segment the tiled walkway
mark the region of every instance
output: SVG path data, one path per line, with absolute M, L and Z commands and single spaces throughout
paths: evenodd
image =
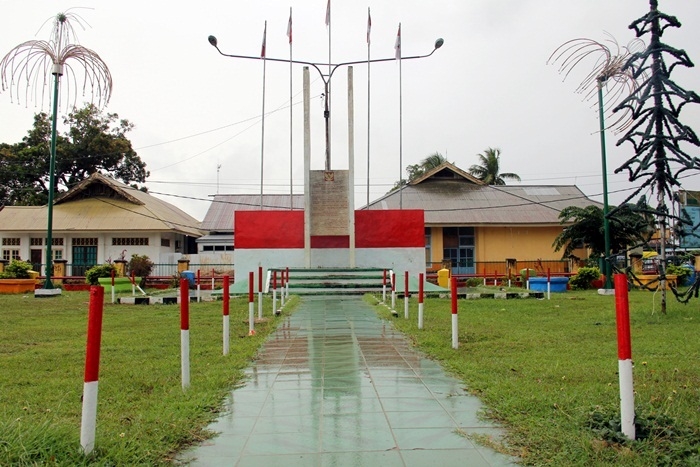
M 183 455 L 194 466 L 435 466 L 511 466 L 514 459 L 477 445 L 464 436 L 471 433 L 499 436 L 498 428 L 477 418 L 480 402 L 463 391 L 461 383 L 445 374 L 439 365 L 417 353 L 389 322 L 378 319 L 374 310 L 359 298 L 306 298 L 296 312 L 284 322 L 265 344 L 257 360 L 247 371 L 248 381 L 245 386 L 232 391 L 226 413 L 209 428 L 221 434 Z

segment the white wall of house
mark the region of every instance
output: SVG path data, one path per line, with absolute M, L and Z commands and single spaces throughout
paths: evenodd
M 68 232 L 54 231 L 52 236 L 54 245 L 52 248 L 54 259 L 64 259 L 71 265 L 76 259 L 74 255 L 74 247 L 96 247 L 95 264 L 102 264 L 122 258 L 128 260 L 135 254 L 148 256 L 156 264 L 164 258 L 172 259 L 176 263 L 178 258 L 182 256 L 180 252 L 185 241 L 185 236 L 172 232 Z M 0 236 L 0 257 L 15 256 L 17 251 L 22 260 L 32 261 L 40 256 L 40 262 L 46 264 L 46 253 L 45 232 L 28 233 L 24 232 L 3 232 Z

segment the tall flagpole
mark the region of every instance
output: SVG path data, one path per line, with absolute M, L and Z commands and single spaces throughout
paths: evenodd
M 325 111 L 326 127 L 326 153 L 325 170 L 331 170 L 331 120 L 330 116 L 331 100 L 331 87 L 330 80 L 332 71 L 331 48 L 331 0 L 328 0 L 327 4 L 326 19 L 326 25 L 328 28 L 328 78 L 326 81 Z
M 267 21 L 265 21 L 264 32 L 261 52 L 261 56 L 263 60 L 263 76 L 262 99 L 262 121 L 261 144 L 261 148 L 260 191 L 260 209 L 263 210 L 263 179 L 264 157 L 265 113 L 265 91 L 266 69 L 266 37 Z
M 370 195 L 370 114 L 371 116 L 370 107 L 370 46 L 371 42 L 370 38 L 371 28 L 371 18 L 370 9 L 368 6 L 367 40 L 367 84 L 368 91 L 367 93 L 368 101 L 367 130 L 367 196 L 366 205 L 369 209 Z
M 290 7 L 290 14 L 288 24 L 287 34 L 289 39 L 290 73 L 290 87 L 289 85 L 290 107 L 290 210 L 293 210 L 293 80 L 292 67 L 293 63 L 292 48 L 292 7 Z
M 403 178 L 402 147 L 403 140 L 402 135 L 402 70 L 401 66 L 402 62 L 401 57 L 402 57 L 401 48 L 401 23 L 399 23 L 398 31 L 395 45 L 396 53 L 396 58 L 399 62 L 399 164 L 400 168 L 399 179 L 399 193 L 400 209 L 402 209 L 402 200 L 403 186 L 402 182 Z

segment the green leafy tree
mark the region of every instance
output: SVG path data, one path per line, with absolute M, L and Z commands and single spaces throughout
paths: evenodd
M 436 152 L 423 159 L 420 163 L 407 166 L 406 169 L 408 176 L 408 180 L 403 179 L 395 183 L 391 191 L 393 191 L 402 186 L 406 185 L 407 183 L 419 178 L 426 173 L 448 161 L 440 152 Z
M 116 113 L 103 114 L 94 104 L 88 104 L 81 109 L 76 109 L 63 118 L 68 130 L 57 137 L 56 176 L 56 194 L 61 190 L 69 189 L 95 172 L 100 172 L 137 187 L 136 183 L 144 183 L 149 174 L 145 164 L 134 150 L 126 135 L 134 127 L 128 120 L 120 119 Z M 39 113 L 34 116 L 34 125 L 20 143 L 12 145 L 0 144 L 0 204 L 13 205 L 41 205 L 47 203 L 49 188 L 50 119 L 46 113 Z
M 476 154 L 479 159 L 479 164 L 472 165 L 469 169 L 469 173 L 488 185 L 506 185 L 505 180 L 510 180 L 521 181 L 520 176 L 514 173 L 500 173 L 500 159 L 501 151 L 497 148 L 487 148 L 483 154 Z
M 563 249 L 562 258 L 566 258 L 580 245 L 590 249 L 592 256 L 597 257 L 605 253 L 603 210 L 594 204 L 586 207 L 570 206 L 561 211 L 559 217 L 561 224 L 570 224 L 555 239 L 553 246 L 556 252 Z M 654 232 L 653 221 L 642 214 L 647 203 L 642 198 L 636 205 L 626 204 L 615 209 L 615 215 L 609 218 L 611 237 L 611 247 L 614 252 L 625 251 L 628 247 L 646 243 Z

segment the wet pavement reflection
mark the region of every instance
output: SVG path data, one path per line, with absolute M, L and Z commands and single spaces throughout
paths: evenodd
M 446 374 L 438 364 L 426 358 L 412 348 L 404 336 L 394 329 L 390 322 L 379 319 L 373 309 L 360 298 L 348 297 L 305 298 L 295 313 L 286 319 L 264 345 L 257 359 L 247 371 L 247 383 L 230 394 L 225 412 L 209 429 L 221 434 L 182 455 L 181 459 L 193 466 L 423 466 L 437 463 L 441 466 L 495 466 L 514 465 L 515 460 L 472 442 L 467 436 L 473 434 L 499 437 L 500 431 L 495 425 L 479 419 L 480 401 L 462 390 L 462 383 Z

